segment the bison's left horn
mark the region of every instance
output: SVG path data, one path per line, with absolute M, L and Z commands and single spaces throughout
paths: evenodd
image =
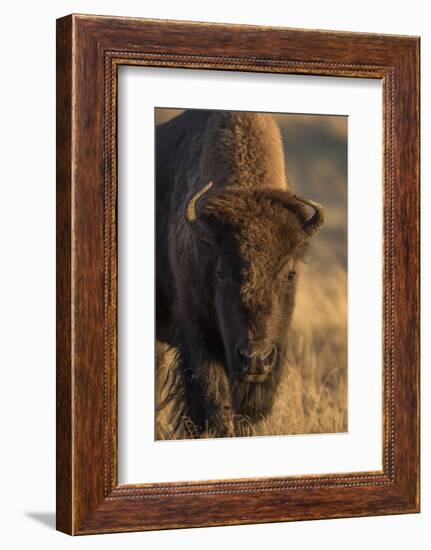
M 314 212 L 310 218 L 305 221 L 304 229 L 308 236 L 311 236 L 318 231 L 324 222 L 324 209 L 322 205 L 316 202 L 294 195 L 297 200 L 301 203 L 312 208 Z
M 208 226 L 199 217 L 198 210 L 198 202 L 201 198 L 212 186 L 213 182 L 212 181 L 198 191 L 189 199 L 186 210 L 185 218 L 195 235 L 209 244 L 214 246 L 214 239 Z

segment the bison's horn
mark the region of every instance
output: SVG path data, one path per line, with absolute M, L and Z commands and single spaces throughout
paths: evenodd
M 212 187 L 213 183 L 212 181 L 198 191 L 189 199 L 186 210 L 185 218 L 188 223 L 195 234 L 197 236 L 209 244 L 214 246 L 214 241 L 212 237 L 211 232 L 207 225 L 199 218 L 198 211 L 198 200 Z
M 302 203 L 310 207 L 314 210 L 313 214 L 305 223 L 304 229 L 308 236 L 311 236 L 318 231 L 324 222 L 324 209 L 322 205 L 316 202 L 294 195 L 297 200 Z

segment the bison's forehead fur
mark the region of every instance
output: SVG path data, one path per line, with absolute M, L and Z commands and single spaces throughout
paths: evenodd
M 289 192 L 272 190 L 258 191 L 231 188 L 209 198 L 201 212 L 203 217 L 216 231 L 221 248 L 230 248 L 233 254 L 238 255 L 241 268 L 241 294 L 244 305 L 252 311 L 269 309 L 271 302 L 272 282 L 277 271 L 287 257 L 302 258 L 306 251 L 306 237 L 302 223 L 305 213 Z

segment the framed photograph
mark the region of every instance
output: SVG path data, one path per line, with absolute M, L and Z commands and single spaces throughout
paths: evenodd
M 419 512 L 419 37 L 75 15 L 57 20 L 57 528 L 69 535 Z

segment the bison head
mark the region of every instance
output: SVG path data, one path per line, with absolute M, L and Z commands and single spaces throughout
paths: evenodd
M 323 224 L 323 209 L 317 203 L 303 199 L 287 191 L 267 189 L 255 190 L 231 187 L 215 193 L 207 193 L 213 184 L 209 183 L 188 201 L 186 219 L 204 249 L 205 267 L 203 271 L 213 313 L 214 332 L 223 346 L 224 362 L 231 384 L 234 411 L 254 421 L 270 412 L 287 350 L 288 330 L 293 315 L 298 274 L 298 263 L 304 255 L 310 238 Z

